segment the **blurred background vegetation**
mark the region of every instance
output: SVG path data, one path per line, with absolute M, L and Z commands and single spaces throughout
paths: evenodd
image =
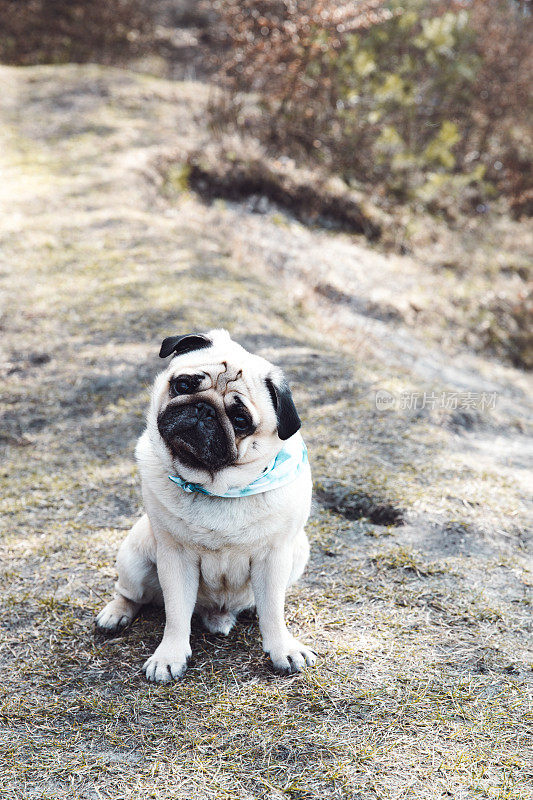
M 497 192 L 508 196 L 515 214 L 532 213 L 531 166 L 530 89 L 533 77 L 532 20 L 527 3 L 504 0 L 374 0 L 356 3 L 298 0 L 291 2 L 222 1 L 218 3 L 230 56 L 223 73 L 234 92 L 237 124 L 253 129 L 258 135 L 292 155 L 310 158 L 341 174 L 346 181 L 367 181 L 402 200 L 410 198 L 438 208 L 459 205 L 464 212 L 474 209 Z M 257 115 L 245 114 L 238 108 L 239 92 L 254 91 L 261 97 Z
M 165 39 L 157 34 L 162 14 L 173 11 L 175 24 L 201 23 L 203 38 L 212 44 L 208 59 L 219 83 L 230 90 L 229 121 L 289 155 L 312 160 L 340 174 L 346 182 L 366 181 L 401 199 L 412 198 L 437 208 L 458 204 L 467 211 L 500 192 L 509 198 L 514 214 L 531 214 L 533 203 L 532 181 L 531 88 L 533 81 L 532 17 L 528 0 L 363 0 L 345 3 L 326 0 L 217 0 L 211 3 L 151 3 L 141 0 L 74 2 L 67 0 L 1 0 L 0 61 L 11 64 L 28 64 L 96 61 L 121 64 L 148 52 L 165 51 Z M 253 113 L 246 113 L 242 94 L 256 92 L 259 101 Z
M 413 214 L 424 215 L 428 228 L 437 223 L 486 239 L 486 227 L 505 218 L 527 224 L 533 208 L 532 170 L 531 86 L 533 82 L 532 14 L 530 0 L 359 0 L 351 3 L 322 0 L 128 0 L 79 2 L 64 0 L 1 0 L 0 62 L 19 65 L 93 61 L 155 72 L 166 77 L 206 79 L 214 86 L 210 109 L 213 138 L 219 145 L 212 156 L 192 153 L 188 169 L 203 158 L 203 175 L 215 172 L 218 190 L 240 171 L 242 191 L 269 186 L 270 195 L 291 194 L 284 163 L 307 169 L 307 180 L 316 181 L 312 197 L 333 177 L 346 195 L 366 203 L 366 223 L 358 226 L 372 238 L 384 229 L 401 252 L 413 252 L 416 242 L 406 234 Z M 515 249 L 509 258 L 495 259 L 501 268 L 519 275 L 511 292 L 496 292 L 489 302 L 494 313 L 483 342 L 521 366 L 533 365 L 530 331 L 533 315 L 527 263 Z M 253 158 L 235 148 L 235 138 L 256 144 Z M 291 196 L 311 197 L 298 186 Z M 221 179 L 220 164 L 228 165 Z M 277 179 L 280 190 L 271 190 Z M 236 187 L 226 193 L 234 198 Z
M 102 63 L 116 63 L 133 56 L 149 47 L 154 31 L 152 16 L 147 3 L 137 0 L 117 0 L 113 3 L 106 0 L 92 0 L 88 3 L 65 0 L 0 0 L 0 59 L 3 63 L 19 65 L 98 61 Z

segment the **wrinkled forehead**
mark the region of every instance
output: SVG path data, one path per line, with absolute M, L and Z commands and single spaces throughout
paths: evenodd
M 249 395 L 265 378 L 272 370 L 272 365 L 264 359 L 248 352 L 238 345 L 230 348 L 207 348 L 176 357 L 171 362 L 168 367 L 168 377 L 172 378 L 182 374 L 203 376 L 202 388 L 211 388 L 223 395 L 229 392 L 237 392 Z

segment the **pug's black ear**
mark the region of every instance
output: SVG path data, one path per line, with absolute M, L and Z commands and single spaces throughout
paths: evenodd
M 298 415 L 289 386 L 284 378 L 276 379 L 266 378 L 265 381 L 270 394 L 277 418 L 277 423 L 278 435 L 281 440 L 285 440 L 289 438 L 299 430 L 301 426 L 301 421 Z
M 162 343 L 159 354 L 159 358 L 165 358 L 172 353 L 180 355 L 196 350 L 212 346 L 212 340 L 205 336 L 200 334 L 188 334 L 186 335 L 166 337 Z

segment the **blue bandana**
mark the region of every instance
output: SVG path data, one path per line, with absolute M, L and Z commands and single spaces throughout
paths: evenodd
M 180 476 L 169 476 L 170 480 L 187 492 L 199 492 L 207 495 L 226 498 L 237 498 L 261 493 L 281 487 L 295 480 L 308 462 L 307 449 L 301 435 L 297 433 L 288 439 L 273 461 L 267 467 L 259 477 L 243 488 L 229 488 L 225 494 L 215 494 L 206 489 L 201 485 L 185 481 Z

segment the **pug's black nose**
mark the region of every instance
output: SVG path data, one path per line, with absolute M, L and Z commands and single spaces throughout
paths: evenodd
M 216 414 L 215 409 L 210 405 L 204 402 L 200 402 L 195 405 L 195 409 L 199 420 L 204 420 L 211 419 L 215 418 Z

